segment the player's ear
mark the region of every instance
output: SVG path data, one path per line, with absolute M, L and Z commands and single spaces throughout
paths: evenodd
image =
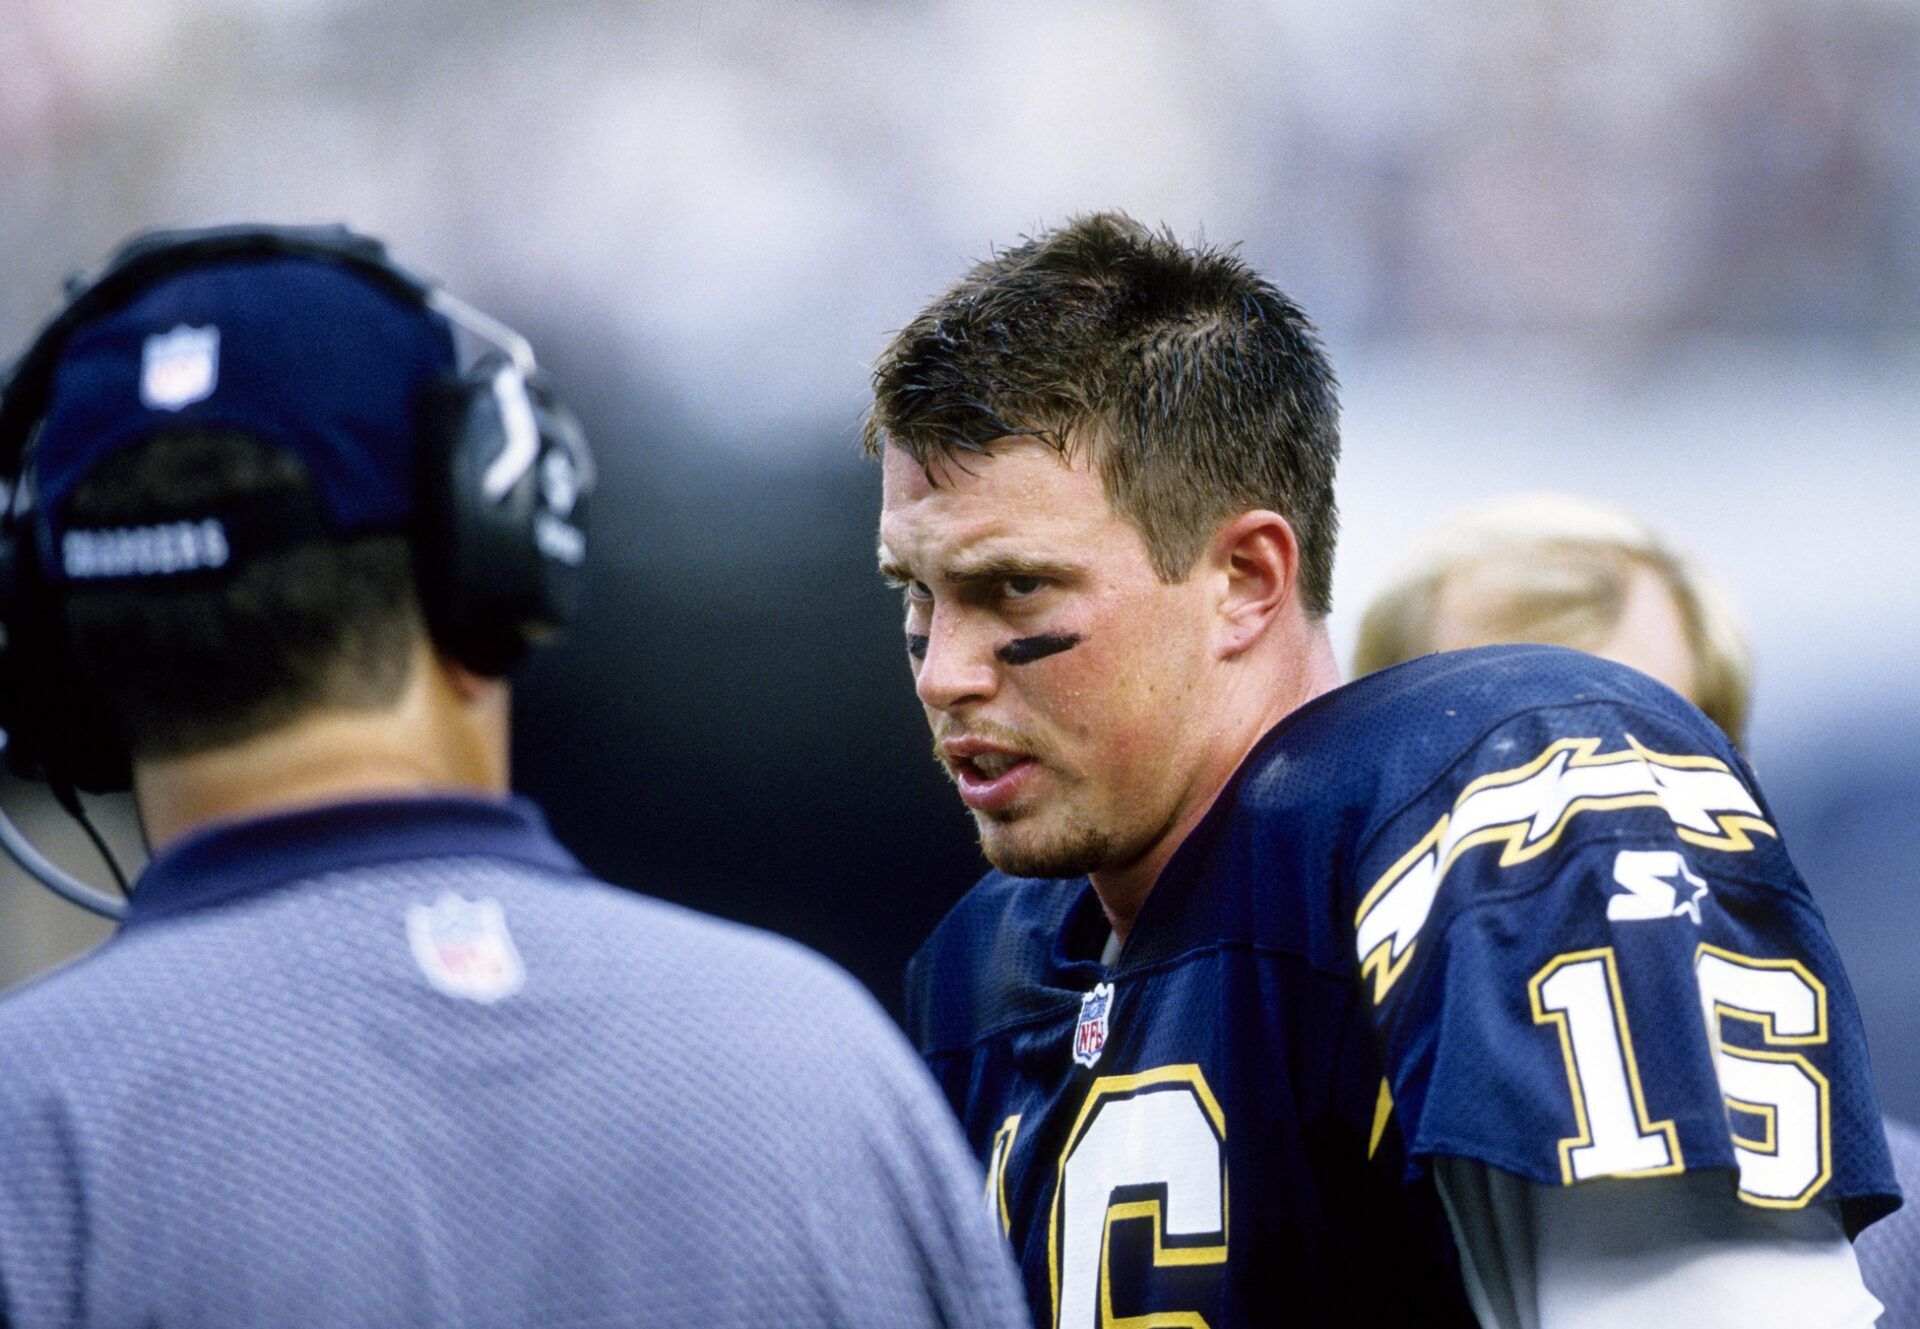
M 1298 541 L 1287 519 L 1268 509 L 1243 512 L 1222 526 L 1210 544 L 1206 555 L 1218 586 L 1216 648 L 1222 659 L 1240 654 L 1256 643 L 1293 599 L 1300 560 Z

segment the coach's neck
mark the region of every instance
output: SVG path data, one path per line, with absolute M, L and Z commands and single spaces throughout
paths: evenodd
M 240 821 L 300 808 L 364 799 L 452 792 L 502 797 L 508 789 L 508 690 L 504 681 L 485 678 L 438 654 L 423 639 L 416 648 L 405 689 L 394 706 L 371 710 L 331 709 L 311 712 L 249 740 L 176 758 L 135 761 L 133 793 L 150 848 L 156 853 L 191 832 L 214 823 Z

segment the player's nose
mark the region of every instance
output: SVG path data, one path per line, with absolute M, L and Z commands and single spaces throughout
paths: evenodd
M 924 651 L 916 677 L 916 693 L 925 707 L 946 711 L 991 698 L 997 689 L 998 671 L 990 642 L 956 619 L 936 612 L 930 623 Z

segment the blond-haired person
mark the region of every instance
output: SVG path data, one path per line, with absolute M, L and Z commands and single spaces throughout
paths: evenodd
M 1650 526 L 1618 508 L 1564 494 L 1532 493 L 1504 497 L 1466 510 L 1433 530 L 1371 601 L 1362 618 L 1353 671 L 1357 676 L 1428 653 L 1499 643 L 1535 643 L 1570 646 L 1636 668 L 1690 698 L 1731 737 L 1743 745 L 1751 695 L 1752 663 L 1749 638 L 1717 585 L 1661 539 Z
M 1639 669 L 1689 698 L 1743 748 L 1751 708 L 1752 656 L 1748 635 L 1723 593 L 1709 576 L 1666 543 L 1648 524 L 1613 506 L 1564 494 L 1530 493 L 1503 497 L 1464 510 L 1427 534 L 1364 610 L 1354 660 L 1356 677 L 1433 652 L 1517 642 L 1569 646 Z M 1861 1233 L 1856 1244 L 1863 1280 L 1884 1305 L 1881 1329 L 1920 1327 L 1920 1205 L 1907 1207 Z M 1909 1198 L 1920 1192 L 1920 1131 L 1889 1121 L 1887 1134 L 1898 1177 Z

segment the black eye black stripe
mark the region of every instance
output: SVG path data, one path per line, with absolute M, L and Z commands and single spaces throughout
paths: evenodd
M 1016 639 L 996 648 L 996 656 L 1003 664 L 1022 665 L 1060 653 L 1080 644 L 1083 639 L 1080 634 L 1044 634 Z M 917 659 L 924 659 L 928 651 L 929 639 L 927 635 L 908 633 L 905 638 L 909 654 Z
M 1013 640 L 996 649 L 996 657 L 1007 665 L 1022 665 L 1066 651 L 1080 644 L 1083 639 L 1079 633 L 1058 633 L 1036 635 Z

